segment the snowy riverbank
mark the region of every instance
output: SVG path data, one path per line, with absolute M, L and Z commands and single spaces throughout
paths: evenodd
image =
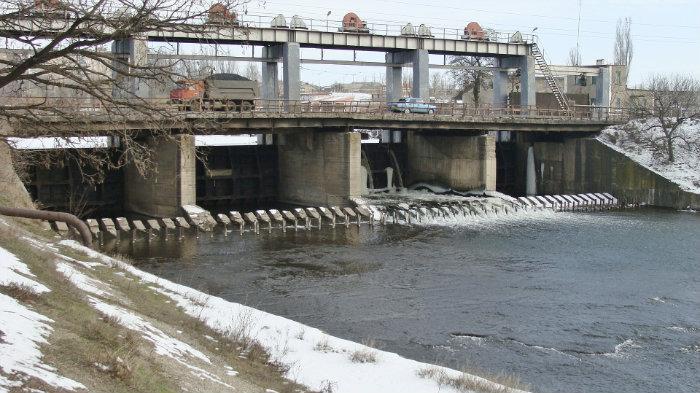
M 195 335 L 176 324 L 166 323 L 147 313 L 132 299 L 125 297 L 124 288 L 141 287 L 163 301 L 162 306 L 179 306 L 178 310 L 202 322 L 221 336 L 247 343 L 246 348 L 238 347 L 234 358 L 247 358 L 257 344 L 269 355 L 268 363 L 275 366 L 291 382 L 289 392 L 304 391 L 303 385 L 312 391 L 377 393 L 392 392 L 522 392 L 459 371 L 415 361 L 365 345 L 331 336 L 317 329 L 243 305 L 227 301 L 157 277 L 118 260 L 84 247 L 73 241 L 48 242 L 24 233 L 17 237 L 24 248 L 30 248 L 45 256 L 47 264 L 77 290 L 89 309 L 138 336 L 154 356 L 164 359 L 189 377 L 179 386 L 181 391 L 215 391 L 279 391 L 258 383 L 255 388 L 236 380 L 244 373 L 216 353 L 223 344 L 208 335 L 187 340 L 184 335 Z M 32 304 L 24 304 L 4 292 L 0 296 L 0 393 L 23 385 L 30 380 L 39 380 L 50 387 L 71 390 L 93 390 L 80 372 L 60 373 L 66 367 L 56 367 L 46 360 L 43 351 L 54 345 L 52 339 L 54 319 L 44 315 Z M 59 289 L 56 285 L 40 280 L 47 272 L 35 275 L 19 255 L 0 247 L 0 285 L 4 288 L 16 284 L 40 297 Z M 113 365 L 94 362 L 92 371 L 112 372 Z M 200 342 L 218 342 L 208 350 L 196 343 Z M 8 222 L 0 221 L 0 226 L 9 228 Z
M 684 142 L 676 141 L 675 150 L 676 161 L 670 164 L 664 157 L 654 153 L 646 140 L 660 138 L 659 128 L 646 131 L 652 125 L 657 124 L 655 119 L 635 120 L 624 125 L 608 127 L 600 135 L 598 139 L 614 150 L 618 151 L 650 170 L 677 184 L 684 190 L 700 194 L 700 120 L 688 120 L 679 127 L 677 133 L 687 140 L 692 142 L 690 146 Z

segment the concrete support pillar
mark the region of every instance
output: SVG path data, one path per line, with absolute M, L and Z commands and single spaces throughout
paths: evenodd
M 279 184 L 278 193 L 281 202 L 311 206 L 346 205 L 351 197 L 360 196 L 362 188 L 361 159 L 361 142 L 359 133 L 337 132 L 318 132 L 309 131 L 282 135 L 278 139 Z
M 485 191 L 495 191 L 497 184 L 497 170 L 496 147 L 496 141 L 494 137 L 490 135 L 482 135 L 478 137 L 479 149 L 479 156 L 481 165 L 482 179 Z
M 429 58 L 428 51 L 424 49 L 413 50 L 412 56 L 413 66 L 413 77 L 412 96 L 424 100 L 429 100 Z
M 511 102 L 510 105 L 523 107 L 530 106 L 536 106 L 536 98 L 535 61 L 534 57 L 530 56 L 514 56 L 498 59 L 496 63 L 498 67 L 504 69 L 517 69 L 519 73 L 520 99 L 518 103 Z M 507 70 L 498 70 L 494 72 L 493 83 L 493 104 L 497 107 L 502 107 L 506 106 L 509 93 L 511 92 L 510 80 Z
M 148 98 L 150 93 L 148 83 L 137 76 L 145 72 L 136 67 L 146 66 L 148 61 L 148 47 L 146 38 L 129 37 L 124 39 L 116 40 L 112 43 L 112 53 L 115 59 L 113 63 L 114 70 L 113 75 L 115 82 L 112 92 L 114 98 L 125 99 L 135 97 Z
M 611 107 L 611 67 L 601 67 L 599 70 L 599 74 L 596 83 L 596 106 L 607 107 Z
M 282 46 L 283 70 L 283 84 L 284 88 L 283 95 L 285 100 L 300 100 L 300 45 L 297 43 L 284 43 Z
M 386 85 L 387 87 L 387 102 L 395 101 L 403 96 L 402 82 L 402 69 L 401 65 L 411 63 L 413 70 L 412 90 L 411 96 L 425 100 L 429 99 L 429 55 L 427 50 L 421 49 L 408 51 L 392 52 L 386 53 L 386 62 L 393 65 L 387 67 Z
M 417 132 L 407 132 L 408 177 L 408 184 L 420 182 L 436 183 L 459 191 L 480 190 L 496 190 L 496 166 L 495 141 L 493 137 L 486 135 L 468 135 L 448 134 L 444 135 L 424 134 Z
M 521 97 L 520 107 L 534 106 L 536 106 L 536 90 L 535 67 L 536 63 L 533 56 L 524 56 L 519 58 L 520 80 L 519 79 L 520 85 Z
M 269 46 L 263 48 L 263 57 L 273 61 L 262 63 L 262 68 L 261 77 L 262 81 L 261 86 L 261 95 L 264 100 L 275 100 L 279 99 L 279 88 L 278 84 L 279 76 L 278 65 L 277 60 L 280 56 L 280 48 L 277 46 Z
M 143 176 L 139 173 L 135 164 L 131 163 L 125 167 L 125 210 L 134 213 L 154 217 L 174 217 L 182 214 L 181 207 L 185 205 L 196 205 L 196 168 L 195 139 L 193 135 L 176 135 L 170 138 L 162 137 L 148 139 L 147 143 L 152 150 L 152 157 L 153 165 Z
M 394 102 L 401 98 L 402 94 L 402 66 L 388 66 L 386 69 L 386 98 L 387 102 Z M 395 62 L 393 53 L 386 53 L 385 57 L 387 63 L 394 64 Z
M 493 73 L 493 106 L 498 108 L 507 106 L 508 95 L 510 92 L 510 83 L 508 75 L 506 71 L 495 70 Z M 503 59 L 495 61 L 498 67 L 503 67 Z

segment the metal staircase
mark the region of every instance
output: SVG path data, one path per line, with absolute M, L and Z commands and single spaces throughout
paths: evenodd
M 533 42 L 532 45 L 532 54 L 539 68 L 543 74 L 547 83 L 554 95 L 559 105 L 560 109 L 565 110 L 570 110 L 569 105 L 567 100 L 561 89 L 558 85 L 544 57 L 537 44 Z

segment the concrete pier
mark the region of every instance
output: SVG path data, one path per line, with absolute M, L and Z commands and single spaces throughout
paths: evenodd
M 361 142 L 359 133 L 339 132 L 310 132 L 280 135 L 278 149 L 279 174 L 278 195 L 281 202 L 303 205 L 344 205 L 348 203 L 350 198 L 359 196 L 361 192 Z
M 196 205 L 196 169 L 195 138 L 191 135 L 176 135 L 169 138 L 151 138 L 147 142 L 152 151 L 153 166 L 148 169 L 146 175 L 141 175 L 133 163 L 128 164 L 125 169 L 125 210 L 134 213 L 141 214 L 152 217 L 172 217 L 180 215 L 182 205 Z
M 396 101 L 403 95 L 402 82 L 402 67 L 399 65 L 411 63 L 413 72 L 412 78 L 412 90 L 411 95 L 416 98 L 420 98 L 424 100 L 429 100 L 429 54 L 427 50 L 421 49 L 415 49 L 417 50 L 390 52 L 385 54 L 386 62 L 393 65 L 387 67 L 386 81 L 387 85 L 386 92 L 386 97 L 388 102 Z
M 300 92 L 301 84 L 300 75 L 300 45 L 297 43 L 290 43 L 292 42 L 282 44 L 283 72 L 283 99 L 288 100 L 297 101 L 301 99 Z
M 536 105 L 536 90 L 535 67 L 536 63 L 534 57 L 530 56 L 514 56 L 512 57 L 505 57 L 497 60 L 497 66 L 502 69 L 517 68 L 519 72 L 520 102 L 510 103 L 510 105 L 526 107 Z M 506 107 L 508 94 L 511 92 L 509 76 L 507 71 L 501 70 L 494 72 L 493 85 L 493 98 L 495 107 Z
M 486 135 L 439 135 L 414 132 L 408 132 L 407 140 L 408 183 L 425 182 L 437 183 L 459 191 L 478 190 L 486 190 L 490 191 L 496 189 L 496 166 L 495 141 L 493 137 Z
M 145 98 L 149 98 L 150 90 L 147 81 L 141 79 L 135 76 L 144 72 L 135 67 L 143 67 L 148 65 L 148 42 L 147 38 L 128 37 L 120 40 L 115 40 L 112 44 L 112 52 L 114 56 L 113 67 L 114 67 L 113 76 L 115 80 L 115 84 L 112 90 L 113 97 L 121 99 L 125 99 L 134 97 Z
M 263 48 L 263 57 L 270 59 L 270 62 L 262 62 L 261 83 L 261 98 L 268 100 L 275 100 L 279 99 L 279 89 L 278 85 L 279 75 L 277 59 L 280 57 L 279 53 L 280 51 L 279 46 L 268 46 Z

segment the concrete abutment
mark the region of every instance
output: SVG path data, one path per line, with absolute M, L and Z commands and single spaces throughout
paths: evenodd
M 147 143 L 152 152 L 152 165 L 142 176 L 135 163 L 129 163 L 125 168 L 125 202 L 124 206 L 126 211 L 152 217 L 172 217 L 180 215 L 182 206 L 196 204 L 196 164 L 195 137 L 191 135 L 175 135 L 171 137 L 150 137 Z
M 515 173 L 510 174 L 514 181 L 508 188 L 500 188 L 499 191 L 518 196 L 526 194 L 528 150 L 532 147 L 534 162 L 534 181 L 537 195 L 576 194 L 598 192 L 607 192 L 627 203 L 636 203 L 680 209 L 690 207 L 694 209 L 700 208 L 700 195 L 683 190 L 679 186 L 592 137 L 584 138 L 569 137 L 556 140 L 529 140 L 508 143 L 510 152 L 506 162 L 498 163 L 508 167 Z M 500 150 L 507 150 L 501 145 Z
M 437 183 L 453 189 L 462 191 L 477 190 L 492 191 L 496 189 L 496 166 L 495 141 L 493 137 L 488 135 L 441 135 L 413 132 L 407 134 L 407 141 L 408 183 L 426 182 L 431 183 Z
M 302 205 L 347 205 L 352 197 L 360 196 L 362 183 L 361 172 L 361 142 L 359 133 L 345 132 L 308 132 L 280 135 L 278 139 L 278 161 L 279 169 L 278 198 L 281 202 Z

